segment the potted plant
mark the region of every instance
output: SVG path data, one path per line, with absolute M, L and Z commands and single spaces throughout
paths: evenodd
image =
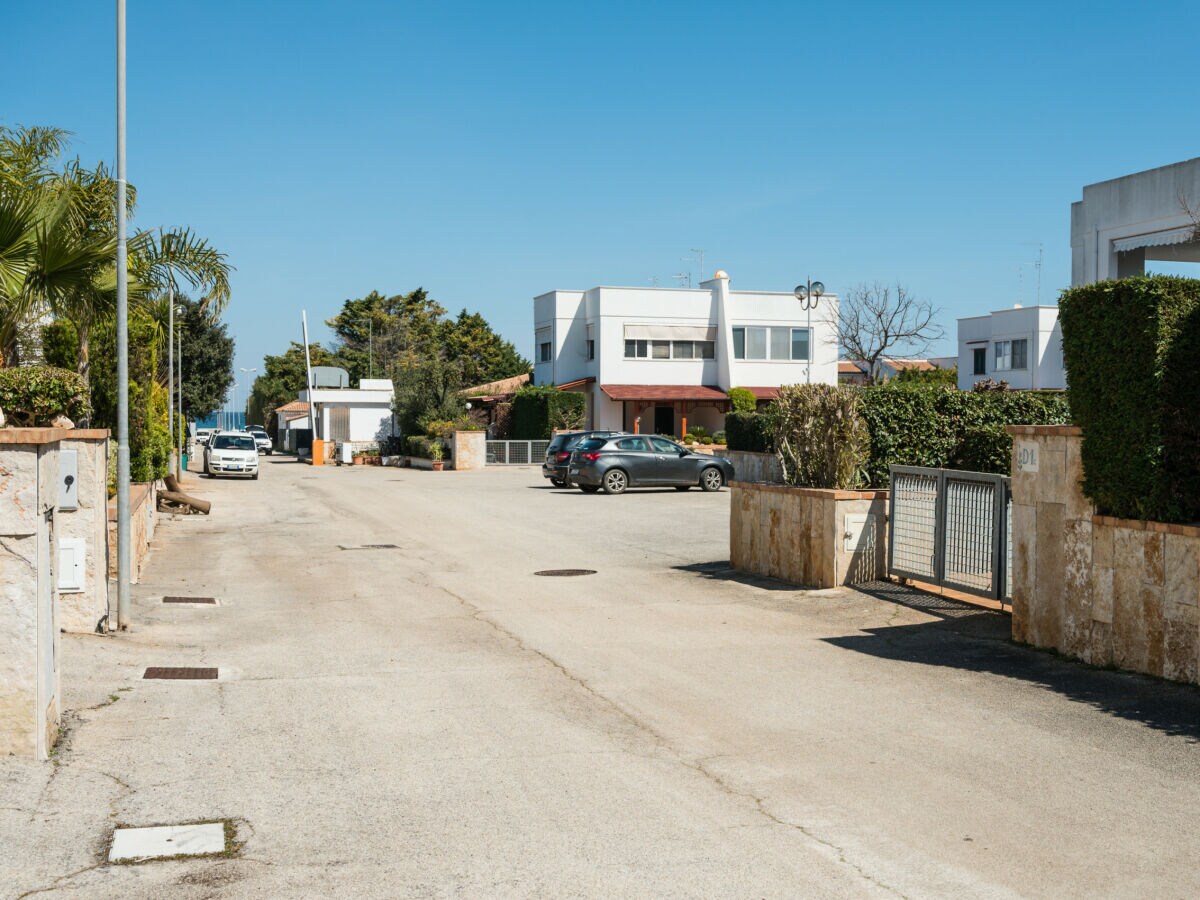
M 444 448 L 440 441 L 430 441 L 429 452 L 433 471 L 442 471 L 444 467 Z

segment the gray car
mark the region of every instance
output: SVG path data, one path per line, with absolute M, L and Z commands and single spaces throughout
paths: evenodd
M 704 491 L 717 491 L 735 475 L 732 464 L 726 458 L 696 453 L 665 438 L 645 435 L 619 434 L 592 438 L 579 444 L 572 453 L 568 478 L 587 494 L 602 490 L 609 494 L 620 494 L 630 487 L 673 486 L 681 492 L 698 485 Z

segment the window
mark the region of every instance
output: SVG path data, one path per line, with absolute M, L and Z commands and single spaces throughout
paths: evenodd
M 669 359 L 671 355 L 671 341 L 651 341 L 652 358 L 657 359 Z
M 703 359 L 715 359 L 715 341 L 695 341 L 696 353 L 696 357 Z
M 995 371 L 1023 370 L 1027 367 L 1027 339 L 995 342 Z
M 680 447 L 674 443 L 664 438 L 658 437 L 650 437 L 649 440 L 655 453 L 678 454 Z
M 733 328 L 734 358 L 753 360 L 807 360 L 809 356 L 810 330 L 803 328 L 748 326 L 741 326 Z
M 677 359 L 692 359 L 694 350 L 693 341 L 676 341 L 672 343 L 672 358 Z
M 618 450 L 631 451 L 646 451 L 649 449 L 644 438 L 638 437 L 633 437 L 620 440 L 615 443 Z
M 256 446 L 252 437 L 244 437 L 233 435 L 220 435 L 213 440 L 213 449 L 248 450 L 256 450 Z M 336 413 L 337 408 L 333 409 Z
M 793 328 L 791 331 L 791 359 L 808 361 L 809 357 L 810 335 L 808 328 Z
M 983 375 L 987 373 L 986 360 L 987 355 L 985 347 L 973 348 L 973 375 Z
M 539 344 L 539 362 L 550 362 L 552 358 L 552 346 L 550 342 L 544 342 Z
M 648 340 L 637 340 L 629 339 L 624 341 L 625 347 L 625 352 L 624 354 L 626 358 L 646 358 L 648 354 Z
M 589 360 L 595 360 L 595 343 L 594 339 L 588 339 L 586 342 L 586 358 Z

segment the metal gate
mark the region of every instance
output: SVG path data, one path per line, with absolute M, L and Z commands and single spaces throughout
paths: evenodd
M 544 461 L 549 442 L 548 440 L 487 440 L 486 445 L 486 464 L 491 465 L 541 465 Z
M 1001 475 L 907 466 L 890 466 L 889 573 L 998 600 L 1010 599 L 1011 569 L 1011 497 L 1010 478 Z

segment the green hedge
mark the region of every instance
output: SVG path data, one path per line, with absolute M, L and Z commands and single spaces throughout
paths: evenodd
M 752 452 L 773 452 L 773 436 L 777 412 L 774 404 L 769 404 L 761 412 L 731 412 L 726 415 L 725 424 L 725 436 L 728 449 Z
M 510 433 L 511 438 L 521 440 L 536 440 L 549 439 L 553 430 L 579 430 L 585 425 L 587 398 L 584 394 L 560 390 L 552 386 L 530 386 L 518 390 L 513 397 Z
M 1060 319 L 1074 422 L 1083 428 L 1084 491 L 1102 514 L 1166 522 L 1200 521 L 1200 280 L 1168 276 L 1149 276 L 1101 282 L 1064 291 L 1060 301 Z
M 73 372 L 48 366 L 24 366 L 0 369 L 0 405 L 9 426 L 49 426 L 58 415 L 65 415 L 74 422 L 91 413 L 87 387 L 82 377 Z
M 1005 430 L 1007 424 L 1064 424 L 1072 421 L 1066 392 L 1038 391 L 959 391 L 946 386 L 891 382 L 883 386 L 862 389 L 862 401 L 859 408 L 870 433 L 870 455 L 867 469 L 868 483 L 879 488 L 889 485 L 889 465 L 911 465 L 1005 474 L 1010 473 L 1012 440 Z

